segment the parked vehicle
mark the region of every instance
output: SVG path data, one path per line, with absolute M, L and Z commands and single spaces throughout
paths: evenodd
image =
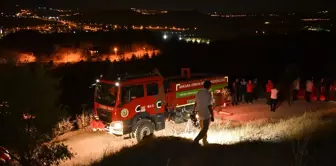
M 94 97 L 94 114 L 96 118 L 92 120 L 91 127 L 95 130 L 105 130 L 116 135 L 123 135 L 128 134 L 139 141 L 146 135 L 152 134 L 156 131 L 165 129 L 165 120 L 172 120 L 177 123 L 181 123 L 185 122 L 189 119 L 195 103 L 194 97 L 198 90 L 203 87 L 203 82 L 209 79 L 212 83 L 211 91 L 220 90 L 228 86 L 228 77 L 208 74 L 195 74 L 191 75 L 189 68 L 183 68 L 181 76 L 165 78 L 158 73 L 152 73 L 144 75 L 120 77 L 118 80 L 108 80 L 104 78 L 97 80 Z

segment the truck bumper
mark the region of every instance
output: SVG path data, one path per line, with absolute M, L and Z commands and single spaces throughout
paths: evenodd
M 91 123 L 91 127 L 93 131 L 105 131 L 111 134 L 118 135 L 123 135 L 124 133 L 124 126 L 122 121 L 117 121 L 109 123 L 105 123 L 105 125 L 102 121 L 98 120 L 92 120 Z
M 108 122 L 104 122 L 98 119 L 92 119 L 91 122 L 91 127 L 93 131 L 105 131 L 110 134 L 113 134 L 119 136 L 131 133 L 132 131 L 132 121 L 128 120 L 124 121 L 118 121 Z

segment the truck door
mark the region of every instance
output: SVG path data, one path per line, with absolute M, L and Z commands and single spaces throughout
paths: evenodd
M 146 108 L 145 110 L 147 100 L 145 96 L 144 86 L 143 84 L 140 84 L 136 85 L 127 85 L 122 87 L 121 99 L 122 107 L 123 107 L 129 110 L 129 115 L 122 118 L 128 119 L 133 118 L 136 114 L 144 112 L 146 112 Z
M 146 83 L 145 87 L 146 95 L 146 112 L 148 112 L 153 120 L 155 124 L 155 130 L 160 130 L 165 128 L 165 117 L 164 113 L 165 109 L 165 92 L 164 88 L 163 83 L 162 81 L 156 81 L 158 82 L 154 82 Z
M 150 83 L 146 83 L 146 94 L 147 104 L 146 109 L 149 114 L 156 114 L 163 113 L 165 109 L 164 106 L 165 98 L 164 87 L 162 82 L 152 82 Z

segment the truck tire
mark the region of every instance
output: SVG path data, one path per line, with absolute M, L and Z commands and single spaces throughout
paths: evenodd
M 140 120 L 135 124 L 133 132 L 134 136 L 139 143 L 143 138 L 143 137 L 154 133 L 154 126 L 152 122 L 150 120 L 146 119 L 142 119 Z

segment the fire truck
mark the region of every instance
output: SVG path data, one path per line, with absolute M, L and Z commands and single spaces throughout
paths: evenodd
M 134 76 L 129 76 L 118 77 L 117 81 L 108 80 L 102 77 L 95 82 L 94 105 L 93 113 L 95 118 L 91 121 L 91 127 L 95 130 L 104 130 L 115 135 L 128 135 L 132 138 L 136 138 L 138 142 L 145 136 L 153 133 L 156 131 L 165 129 L 165 123 L 168 119 L 178 123 L 182 123 L 187 121 L 193 109 L 195 95 L 199 89 L 203 87 L 203 82 L 209 79 L 212 83 L 211 91 L 219 90 L 228 86 L 228 77 L 208 74 L 191 74 L 189 68 L 182 68 L 180 76 L 165 78 L 158 72 L 151 72 L 150 74 Z

